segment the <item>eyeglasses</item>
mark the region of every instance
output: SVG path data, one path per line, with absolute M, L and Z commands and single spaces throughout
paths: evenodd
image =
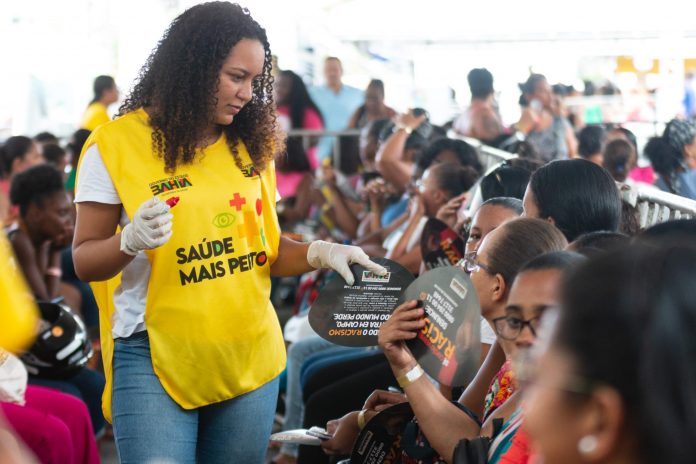
M 477 260 L 477 252 L 473 251 L 466 254 L 460 263 L 460 265 L 466 272 L 470 274 L 476 272 L 481 269 L 494 276 L 496 273 L 492 271 L 490 267 L 482 263 Z
M 532 334 L 535 338 L 537 335 L 537 331 L 541 323 L 541 317 L 536 317 L 528 320 L 524 320 L 516 317 L 508 316 L 503 316 L 492 320 L 497 335 L 506 340 L 512 341 L 516 340 L 522 332 L 525 326 L 529 327 Z

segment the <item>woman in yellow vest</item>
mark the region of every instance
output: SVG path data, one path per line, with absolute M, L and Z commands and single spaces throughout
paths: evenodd
M 194 6 L 175 19 L 141 71 L 139 79 L 120 110 L 118 118 L 97 128 L 85 145 L 78 170 L 76 191 L 77 217 L 73 254 L 78 277 L 92 283 L 101 313 L 102 345 L 107 381 L 103 404 L 107 419 L 112 419 L 121 462 L 217 462 L 262 463 L 274 416 L 279 374 L 285 366 L 285 349 L 278 320 L 270 300 L 270 277 L 296 275 L 321 267 L 334 268 L 351 284 L 350 263 L 361 263 L 377 273 L 386 272 L 358 248 L 324 242 L 300 243 L 281 237 L 275 210 L 276 193 L 273 157 L 283 148 L 275 121 L 271 71 L 271 54 L 265 30 L 240 6 L 221 1 Z
M 94 97 L 85 111 L 80 128 L 92 131 L 102 124 L 110 121 L 111 119 L 108 114 L 108 106 L 118 101 L 119 96 L 119 92 L 113 77 L 104 75 L 100 75 L 94 81 L 93 87 L 94 93 Z

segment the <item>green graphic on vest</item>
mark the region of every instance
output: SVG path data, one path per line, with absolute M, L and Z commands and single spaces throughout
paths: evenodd
M 175 176 L 163 179 L 150 183 L 149 186 L 154 196 L 159 194 L 171 191 L 184 189 L 193 186 L 188 174 L 186 174 L 179 176 Z
M 242 166 L 241 170 L 244 176 L 244 177 L 249 178 L 255 177 L 260 175 L 259 172 L 253 164 L 250 164 Z

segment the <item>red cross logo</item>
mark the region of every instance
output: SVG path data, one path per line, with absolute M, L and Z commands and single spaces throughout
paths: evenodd
M 230 206 L 235 208 L 237 212 L 242 210 L 242 206 L 246 204 L 246 200 L 244 197 L 240 197 L 239 193 L 235 193 L 233 199 L 229 201 Z

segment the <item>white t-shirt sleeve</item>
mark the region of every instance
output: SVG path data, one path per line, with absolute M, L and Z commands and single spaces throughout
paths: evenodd
M 491 345 L 496 341 L 496 335 L 488 322 L 482 317 L 481 319 L 480 332 L 480 339 L 481 343 Z
M 76 185 L 75 196 L 75 203 L 88 202 L 88 201 L 107 204 L 121 204 L 122 202 L 116 190 L 96 144 L 92 144 L 86 151 L 83 156 L 77 175 L 78 181 Z

